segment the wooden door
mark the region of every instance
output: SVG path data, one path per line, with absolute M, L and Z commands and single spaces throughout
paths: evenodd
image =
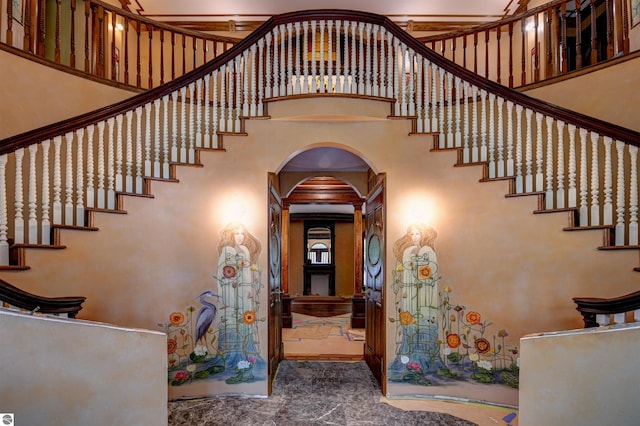
M 384 206 L 385 182 L 384 175 L 380 175 L 376 184 L 370 192 L 367 198 L 366 208 L 365 229 L 365 309 L 366 327 L 365 360 L 381 387 L 383 394 L 386 393 L 386 371 L 384 355 L 385 349 L 384 295 L 385 283 L 384 273 L 385 249 L 385 230 L 384 226 L 385 214 Z
M 272 391 L 272 384 L 279 364 L 283 356 L 282 329 L 281 278 L 281 255 L 282 221 L 282 203 L 274 184 L 274 175 L 270 174 L 269 179 L 269 204 L 268 221 L 269 225 L 268 238 L 268 281 L 269 295 L 268 300 L 269 304 L 268 323 L 268 393 L 270 395 Z

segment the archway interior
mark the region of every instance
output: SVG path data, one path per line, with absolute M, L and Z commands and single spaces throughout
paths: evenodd
M 364 328 L 364 320 L 354 323 L 353 312 L 353 298 L 361 296 L 363 275 L 362 266 L 362 220 L 364 197 L 368 191 L 368 184 L 373 172 L 363 159 L 349 151 L 333 147 L 319 147 L 304 151 L 289 160 L 278 173 L 278 178 L 284 206 L 289 211 L 286 215 L 288 234 L 282 238 L 288 238 L 287 251 L 282 255 L 286 257 L 287 270 L 283 272 L 283 288 L 288 297 L 283 302 L 291 303 L 292 314 L 332 317 L 350 315 L 347 329 Z

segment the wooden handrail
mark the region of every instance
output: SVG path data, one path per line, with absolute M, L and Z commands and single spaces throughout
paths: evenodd
M 584 0 L 556 0 L 500 20 L 468 29 L 416 38 L 442 56 L 478 73 L 478 66 L 484 65 L 483 76 L 511 88 L 531 84 L 577 71 L 629 53 L 629 21 L 626 0 L 603 0 L 604 5 L 597 8 L 595 3 Z M 503 35 L 508 38 L 508 68 L 501 61 L 501 39 Z M 606 17 L 606 30 L 596 28 L 596 17 Z M 581 32 L 574 29 L 585 27 L 591 29 L 588 38 L 583 39 Z M 484 42 L 483 57 L 478 56 L 478 40 Z M 572 28 L 575 32 L 575 42 L 569 43 L 569 33 Z M 473 51 L 467 51 L 467 40 L 473 40 Z M 574 52 L 572 57 L 567 56 L 568 48 Z M 462 53 L 456 51 L 457 46 L 462 46 Z M 588 47 L 583 54 L 583 43 Z M 570 70 L 567 62 L 573 60 Z M 495 39 L 491 39 L 489 34 L 495 34 Z
M 599 325 L 596 319 L 596 315 L 610 315 L 624 313 L 640 309 L 640 290 L 632 293 L 617 297 L 611 298 L 578 297 L 574 297 L 573 301 L 578 305 L 576 309 L 582 314 L 585 325 L 585 328 L 596 327 Z
M 380 25 L 409 47 L 441 68 L 491 93 L 495 94 L 531 110 L 581 128 L 640 147 L 640 132 L 629 129 L 592 117 L 551 104 L 510 89 L 502 85 L 486 79 L 471 71 L 444 58 L 409 35 L 388 18 L 371 13 L 351 11 L 322 9 L 287 13 L 270 18 L 262 26 L 228 50 L 202 66 L 163 85 L 117 103 L 50 125 L 0 140 L 0 154 L 11 152 L 17 149 L 73 131 L 124 113 L 146 103 L 162 97 L 203 77 L 240 54 L 262 38 L 276 26 L 293 22 L 302 18 L 310 20 L 330 19 L 351 20 Z
M 82 308 L 82 303 L 87 299 L 84 297 L 45 297 L 36 295 L 22 290 L 0 279 L 0 307 L 2 301 L 18 308 L 40 313 L 57 315 L 64 314 L 71 318 L 75 318 L 78 313 Z

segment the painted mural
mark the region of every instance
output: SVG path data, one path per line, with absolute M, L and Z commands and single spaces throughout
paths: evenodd
M 392 249 L 397 263 L 393 275 L 392 291 L 395 297 L 394 309 L 395 315 L 388 320 L 396 326 L 396 355 L 387 368 L 389 381 L 426 386 L 435 386 L 467 381 L 486 384 L 501 384 L 516 388 L 519 384 L 519 366 L 518 347 L 507 345 L 508 331 L 504 328 L 496 327 L 478 311 L 453 299 L 453 288 L 448 284 L 439 290 L 438 283 L 440 279 L 435 244 L 437 233 L 433 228 L 421 223 L 416 223 L 409 226 L 407 233 L 395 242 Z
M 257 266 L 261 249 L 260 242 L 240 223 L 231 223 L 222 230 L 213 287 L 199 295 L 200 310 L 190 305 L 184 312 L 170 313 L 169 321 L 158 325 L 163 327 L 168 337 L 168 376 L 170 385 L 177 386 L 204 379 L 224 380 L 228 384 L 252 382 L 266 379 L 266 364 L 260 352 L 258 323 L 266 321 L 260 314 L 259 297 L 263 287 L 260 277 L 260 271 Z

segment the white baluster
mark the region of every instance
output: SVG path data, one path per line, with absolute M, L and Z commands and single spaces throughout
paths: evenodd
M 400 49 L 401 55 L 399 61 L 399 72 L 400 90 L 401 88 L 400 97 L 400 116 L 407 116 L 407 101 L 408 93 L 407 95 L 408 88 L 407 83 L 407 54 L 406 45 L 402 42 Z
M 317 54 L 316 49 L 316 22 L 314 19 L 311 23 L 311 37 L 312 41 L 311 46 L 311 78 L 310 93 L 317 93 L 317 86 L 316 82 L 317 76 L 317 70 L 316 66 L 317 62 L 316 57 Z
M 635 321 L 640 321 L 640 309 L 638 309 L 633 311 L 633 317 Z
M 596 314 L 596 323 L 600 326 L 606 326 L 610 324 L 610 316 L 607 314 Z
M 115 119 L 112 117 L 107 120 L 108 135 L 107 144 L 107 209 L 111 210 L 115 210 L 115 187 L 114 183 L 115 179 L 115 169 L 114 158 L 115 154 L 114 139 L 114 125 Z M 150 123 L 148 118 L 147 121 L 147 133 L 150 133 Z
M 177 118 L 178 112 L 177 95 L 177 91 L 171 92 L 172 116 L 171 141 L 172 141 L 171 150 L 171 162 L 178 162 L 178 146 L 177 142 L 178 134 L 178 124 Z M 151 176 L 147 172 L 145 164 L 144 176 Z
M 335 89 L 337 93 L 344 93 L 344 72 L 341 66 L 341 54 L 346 50 L 341 48 L 341 21 L 337 20 L 335 23 L 335 29 L 336 37 L 335 35 L 336 45 L 336 59 L 335 74 L 336 78 Z
M 332 34 L 333 26 L 333 21 L 329 20 L 327 23 L 328 50 L 328 54 L 327 63 L 328 63 L 327 70 L 327 81 L 328 79 L 327 88 L 327 92 L 331 93 L 335 92 L 334 87 L 334 83 L 333 74 L 334 76 L 333 67 L 333 38 Z
M 352 43 L 351 58 L 351 93 L 353 94 L 357 93 L 358 87 L 357 77 L 357 73 L 358 65 L 356 57 L 356 36 L 357 22 L 351 22 Z
M 394 63 L 393 70 L 393 76 L 394 74 L 393 83 L 394 81 L 393 97 L 395 98 L 394 111 L 394 116 L 399 116 L 401 111 L 400 102 L 398 98 L 402 96 L 400 92 L 399 83 L 400 79 L 398 75 L 399 74 L 398 67 L 399 69 L 398 58 L 398 47 L 400 43 L 399 39 L 394 39 L 393 54 L 392 58 Z
M 152 158 L 151 149 L 152 145 L 151 138 L 151 114 L 152 116 L 151 108 L 152 104 L 147 102 L 144 106 L 145 125 L 144 128 L 144 176 L 153 176 L 151 156 Z M 183 92 L 181 99 L 182 109 L 182 114 L 181 125 L 183 129 L 180 143 L 183 144 L 186 137 L 184 126 L 185 104 L 186 99 Z
M 507 101 L 506 104 L 507 124 L 506 139 L 507 150 L 510 151 L 513 146 L 513 142 L 514 134 L 513 125 L 514 105 L 512 101 Z M 505 169 L 504 154 L 505 148 L 504 144 L 505 138 L 502 134 L 500 134 L 497 141 L 497 168 L 496 177 L 505 177 Z M 500 105 L 500 109 L 502 109 L 502 105 Z
M 212 147 L 218 150 L 219 146 L 219 137 L 218 133 L 221 129 L 220 128 L 220 121 L 219 116 L 221 108 L 221 98 L 222 94 L 218 90 L 218 85 L 219 75 L 221 75 L 223 71 L 219 73 L 219 70 L 214 70 L 212 74 L 212 139 Z
M 80 226 L 85 226 L 84 213 L 84 173 L 83 166 L 84 158 L 83 154 L 84 136 L 84 128 L 82 128 L 77 130 L 76 168 L 76 195 L 75 218 L 75 225 Z
M 161 176 L 166 179 L 170 178 L 169 173 L 170 152 L 169 123 L 168 115 L 169 109 L 169 95 L 165 95 L 162 99 L 163 111 L 163 117 L 162 121 L 163 125 L 162 140 L 162 172 Z M 142 149 L 140 136 L 138 133 L 136 141 L 136 192 L 140 194 L 143 192 L 142 187 Z M 139 121 L 138 109 L 136 109 L 136 121 Z M 209 104 L 207 101 L 206 105 L 207 109 Z M 209 126 L 207 123 L 206 127 L 208 130 Z M 207 141 L 209 141 L 209 137 L 207 137 Z
M 516 160 L 517 162 L 515 170 L 515 193 L 522 193 L 524 185 L 522 170 L 522 117 L 523 107 L 517 104 L 516 108 Z M 507 159 L 507 176 L 513 176 L 514 174 L 513 159 Z M 509 148 L 507 152 L 511 152 Z
M 98 168 L 97 173 L 97 178 L 98 182 L 97 189 L 97 208 L 101 209 L 105 209 L 105 200 L 106 196 L 105 179 L 106 174 L 105 163 L 104 136 L 104 131 L 106 123 L 105 121 L 98 122 L 98 159 L 97 164 Z M 57 164 L 56 165 L 59 147 L 60 146 L 56 146 L 56 140 L 54 137 L 54 151 L 56 152 L 54 158 L 56 158 L 54 161 L 54 198 L 53 221 L 54 224 L 62 223 L 56 220 L 56 215 L 55 202 L 56 198 L 55 187 L 56 183 L 55 176 Z
M 248 49 L 243 52 L 241 64 L 241 73 L 243 78 L 242 89 L 243 96 L 242 97 L 242 116 L 248 117 L 250 112 L 249 103 L 249 92 L 250 88 L 249 83 L 249 77 L 250 73 L 249 66 L 249 56 L 250 50 Z
M 425 95 L 424 90 L 423 84 L 424 72 L 424 65 L 426 64 L 426 60 L 422 57 L 418 57 L 416 68 L 417 77 L 416 104 L 417 117 L 416 122 L 416 129 L 417 133 L 423 133 L 424 129 L 424 109 L 423 100 Z
M 507 170 L 507 176 L 515 176 L 515 162 L 513 156 L 514 135 L 513 126 L 513 102 L 507 100 L 507 164 L 506 162 Z
M 453 74 L 447 72 L 446 77 L 446 89 L 447 103 L 446 101 L 447 109 L 447 117 L 446 126 L 447 130 L 446 137 L 446 146 L 450 148 L 454 147 L 455 143 L 454 141 L 453 130 L 454 121 L 453 120 L 453 111 L 454 107 L 453 102 Z
M 613 225 L 613 204 L 612 195 L 613 191 L 612 174 L 612 154 L 611 156 L 612 140 L 610 137 L 603 137 L 603 142 L 605 151 L 604 179 L 604 184 L 603 191 L 604 195 L 603 216 L 603 225 Z
M 188 123 L 186 127 L 187 137 L 185 140 L 188 145 L 187 150 L 186 162 L 192 165 L 195 161 L 195 143 L 194 136 L 195 108 L 195 104 L 194 83 L 190 83 L 187 88 L 189 92 L 189 108 Z
M 573 208 L 577 206 L 576 177 L 576 159 L 575 138 L 576 126 L 572 125 L 568 125 L 569 142 L 568 183 L 568 207 Z
M 235 68 L 235 96 L 234 121 L 234 132 L 241 132 L 241 86 L 241 74 L 240 76 L 241 68 L 241 59 L 239 55 L 236 59 Z
M 372 50 L 373 63 L 372 65 L 373 69 L 372 80 L 373 90 L 372 94 L 377 97 L 380 96 L 379 70 L 378 59 L 379 56 L 377 51 L 378 43 L 379 25 L 373 25 L 373 37 Z
M 29 146 L 29 163 L 28 196 L 29 215 L 28 222 L 28 244 L 37 244 L 38 242 L 37 202 L 37 196 L 36 165 L 38 146 L 36 143 Z
M 8 211 L 7 190 L 6 167 L 8 159 L 7 153 L 0 156 L 0 265 L 9 265 L 9 246 L 7 233 L 8 227 Z
M 65 135 L 66 139 L 65 147 L 67 152 L 65 167 L 65 176 L 64 187 L 65 191 L 64 204 L 64 225 L 73 225 L 73 154 L 74 148 L 73 146 L 74 136 L 73 132 L 70 132 Z
M 226 100 L 226 96 L 227 86 L 226 88 L 227 73 L 228 65 L 222 65 L 220 72 L 220 89 L 219 124 L 219 132 L 227 132 L 226 119 L 227 107 Z M 269 92 L 271 89 L 269 87 Z
M 86 175 L 86 207 L 91 208 L 95 207 L 95 185 L 94 162 L 94 155 L 95 133 L 96 125 L 93 125 L 87 128 L 88 132 L 87 134 Z M 46 163 L 47 165 L 47 172 L 41 172 L 48 178 L 48 155 L 49 143 L 48 140 L 46 150 L 43 154 L 43 159 L 47 159 L 43 163 L 43 168 Z M 48 183 L 47 186 L 42 188 L 48 188 Z M 43 231 L 43 237 L 44 235 L 44 229 Z M 44 149 L 44 142 L 43 147 Z
M 286 86 L 286 94 L 290 95 L 294 93 L 293 84 L 293 47 L 294 43 L 293 34 L 293 23 L 287 24 L 288 43 L 287 69 Z
M 128 194 L 133 192 L 133 178 L 132 174 L 133 170 L 133 143 L 132 124 L 133 110 L 126 111 L 126 122 L 127 126 L 126 135 L 126 163 L 125 186 L 125 190 Z M 159 140 L 159 123 L 156 127 L 156 134 Z
M 588 207 L 588 186 L 587 163 L 588 130 L 580 128 L 579 130 L 580 138 L 580 168 L 579 189 L 580 198 L 579 221 L 579 226 L 588 226 L 589 222 Z
M 211 125 L 210 96 L 211 82 L 210 84 L 211 77 L 211 73 L 204 76 L 204 102 L 203 109 L 204 107 L 203 117 L 204 121 L 203 126 L 203 137 L 202 146 L 205 148 L 211 148 L 211 131 L 210 127 Z M 251 107 L 252 109 L 252 115 L 255 115 L 255 105 L 256 104 L 252 103 Z M 254 97 L 252 102 L 255 102 L 255 85 L 254 85 L 252 93 Z
M 286 88 L 287 84 L 286 79 L 286 75 L 287 71 L 286 66 L 286 54 L 285 25 L 281 23 L 280 28 L 280 41 L 279 45 L 281 50 L 280 59 L 280 81 L 279 90 L 280 96 L 287 96 Z M 239 131 L 239 126 L 236 130 Z
M 525 138 L 524 147 L 525 166 L 524 175 L 524 192 L 529 192 L 533 191 L 533 143 L 531 137 L 532 128 L 531 125 L 531 118 L 533 115 L 533 111 L 528 108 L 524 110 L 524 114 L 526 118 Z
M 495 94 L 489 92 L 488 96 L 489 102 L 488 101 L 489 108 L 488 131 L 486 139 L 487 139 L 488 151 L 489 151 L 488 158 L 489 162 L 494 160 L 496 142 L 495 125 Z M 483 161 L 487 160 L 486 153 Z M 482 161 L 482 154 L 481 159 Z
M 41 203 L 41 244 L 46 245 L 51 244 L 51 229 L 50 206 L 50 192 L 49 167 L 50 161 L 49 157 L 50 141 L 46 140 L 42 142 L 42 162 Z M 93 157 L 88 155 L 90 150 L 88 148 L 87 166 L 87 170 L 89 170 L 89 164 L 93 167 L 92 163 Z M 88 146 L 92 146 L 93 130 L 91 130 L 89 134 L 89 142 Z M 93 169 L 91 169 L 91 176 L 93 176 Z M 2 239 L 0 234 L 0 248 Z M 96 126 L 91 126 L 90 129 L 92 129 Z M 93 207 L 93 197 L 91 201 Z M 87 182 L 93 182 L 92 179 Z M 3 177 L 4 173 L 0 172 Z M 6 201 L 4 201 L 5 205 L 6 207 Z M 2 227 L 0 224 L 0 230 Z
M 260 39 L 258 42 L 258 74 L 257 72 L 258 84 L 257 109 L 256 115 L 262 117 L 264 114 L 264 71 L 263 73 L 265 55 L 264 54 L 264 39 Z M 214 89 L 214 95 L 217 93 Z
M 303 68 L 303 78 L 301 86 L 301 93 L 305 94 L 309 92 L 309 52 L 308 48 L 309 38 L 309 22 L 305 20 L 302 24 L 303 30 L 303 56 L 302 60 Z
M 227 97 L 228 102 L 227 103 L 228 106 L 227 111 L 227 132 L 234 132 L 234 127 L 233 106 L 235 97 L 234 94 L 235 87 L 234 86 L 234 77 L 236 74 L 236 62 L 234 58 L 229 64 L 229 75 L 227 79 L 228 83 L 227 86 L 229 89 L 229 93 Z
M 318 91 L 321 93 L 325 93 L 325 48 L 324 50 L 325 42 L 325 21 L 320 19 L 319 23 L 320 41 L 319 45 L 320 49 L 319 55 L 320 53 L 319 74 L 320 74 L 318 86 Z
M 553 156 L 553 117 L 546 117 L 547 136 L 546 163 L 546 190 L 545 194 L 546 204 L 546 209 L 553 209 L 554 205 L 553 190 L 553 167 L 554 163 Z
M 143 164 L 142 147 L 143 143 L 142 134 L 142 127 L 143 111 L 142 107 L 138 107 L 135 111 L 136 119 L 136 134 L 135 138 L 136 142 L 136 193 L 142 194 L 142 184 Z
M 409 55 L 408 67 L 409 77 L 408 104 L 408 116 L 415 116 L 415 74 L 414 70 L 415 64 L 414 60 L 415 56 L 415 52 L 409 48 L 408 56 Z
M 194 101 L 196 106 L 195 115 L 195 147 L 200 148 L 204 146 L 203 141 L 203 133 L 202 122 L 203 114 L 202 110 L 203 102 L 203 86 L 204 80 L 201 78 L 196 81 Z M 159 99 L 154 102 L 156 112 L 155 116 L 160 117 L 160 103 Z M 160 147 L 159 139 L 156 148 L 156 157 L 158 170 L 160 163 L 159 159 Z M 246 94 L 245 96 L 245 104 L 246 102 Z M 159 121 L 158 117 L 155 121 Z M 156 167 L 154 163 L 154 171 Z M 159 171 L 157 176 L 159 178 Z M 248 113 L 248 106 L 247 111 Z
M 258 44 L 252 44 L 250 51 L 250 69 L 249 73 L 250 85 L 249 92 L 250 90 L 250 99 L 249 114 L 251 117 L 255 117 L 257 113 L 257 103 L 258 99 L 257 86 L 257 79 L 256 70 L 257 54 Z M 262 75 L 259 76 L 262 78 Z
M 446 103 L 445 96 L 445 70 L 440 67 L 438 77 L 438 98 L 437 102 L 439 114 L 439 126 L 436 131 L 439 133 L 439 137 L 445 142 L 446 140 L 444 133 L 446 123 L 445 122 L 445 107 Z
M 366 33 L 365 56 L 366 60 L 365 67 L 365 85 L 364 90 L 366 95 L 370 95 L 373 93 L 372 80 L 372 71 L 371 67 L 372 63 L 371 51 L 370 47 L 372 43 L 371 36 L 372 26 L 369 22 L 365 25 Z
M 280 45 L 279 36 L 279 27 L 275 26 L 273 30 L 273 87 L 272 89 L 274 97 L 279 97 L 280 95 L 279 87 L 278 83 L 279 73 L 279 49 Z
M 364 56 L 364 23 L 359 21 L 358 26 L 358 38 L 359 44 L 358 67 L 359 71 L 358 78 L 358 94 L 365 94 L 365 72 L 366 66 Z
M 474 85 L 472 88 L 472 93 L 473 111 L 472 116 L 471 155 L 471 160 L 474 164 L 479 161 L 478 145 L 478 101 L 477 96 L 478 92 L 478 88 Z M 444 117 L 440 117 L 441 122 Z
M 498 134 L 497 138 L 498 146 L 498 159 L 496 163 L 497 167 L 497 172 L 496 177 L 504 177 L 505 173 L 504 172 L 505 169 L 504 156 L 504 99 L 501 95 L 498 99 Z
M 265 76 L 265 98 L 267 99 L 272 97 L 272 79 L 271 68 L 272 60 L 270 52 L 271 48 L 272 34 L 268 32 L 265 36 L 266 49 L 265 53 L 265 57 L 266 69 L 264 74 Z M 222 81 L 224 81 L 224 67 L 221 71 Z M 306 42 L 305 44 L 305 51 L 306 49 Z M 258 74 L 261 75 L 261 73 Z
M 613 316 L 613 323 L 616 324 L 624 324 L 625 322 L 625 318 L 626 314 L 624 312 L 622 313 L 615 313 Z
M 630 173 L 629 178 L 630 182 L 629 195 L 629 245 L 634 246 L 638 245 L 639 236 L 638 227 L 638 172 L 637 165 L 638 147 L 629 145 L 630 163 Z
M 160 126 L 161 116 L 160 99 L 156 99 L 153 104 L 154 116 L 154 153 L 153 176 L 157 178 L 161 177 L 160 159 L 161 147 L 161 139 Z M 132 153 L 132 142 L 129 137 L 127 144 L 128 144 L 127 149 L 127 179 L 131 181 L 131 186 L 126 192 L 132 192 L 132 180 L 130 166 L 132 163 L 131 159 Z M 131 118 L 128 114 L 128 122 Z M 200 133 L 198 139 L 202 138 Z M 130 132 L 128 132 L 129 136 Z
M 540 113 L 536 113 L 536 168 L 535 191 L 543 191 L 543 133 L 542 129 L 543 119 L 543 115 Z
M 122 136 L 123 120 L 124 116 L 120 113 L 116 118 L 115 150 L 115 170 L 114 168 L 115 176 L 115 182 L 114 187 L 116 191 L 123 191 L 123 176 L 122 172 L 123 160 L 123 152 L 122 147 L 123 143 Z
M 297 94 L 301 93 L 302 87 L 301 89 L 302 84 L 301 79 L 301 65 L 300 61 L 302 56 L 301 52 L 298 52 L 299 46 L 296 50 L 295 59 L 295 83 L 293 87 L 293 94 Z M 301 23 L 296 21 L 294 25 L 296 36 L 296 40 L 303 40 L 304 34 L 301 33 Z M 306 63 L 306 56 L 301 59 Z
M 625 144 L 621 141 L 616 141 L 617 166 L 616 191 L 616 210 L 615 241 L 615 246 L 625 246 L 625 211 L 626 207 L 625 190 L 624 161 L 624 150 Z
M 481 119 L 480 123 L 481 131 L 480 129 L 481 143 L 479 157 L 480 161 L 486 161 L 487 157 L 487 105 L 486 101 L 487 97 L 487 93 L 485 89 L 480 91 L 481 99 L 480 105 L 481 107 Z
M 387 65 L 386 82 L 386 98 L 395 98 L 395 92 L 392 92 L 394 85 L 394 72 L 393 72 L 395 61 L 396 50 L 395 37 L 389 32 L 387 32 L 387 44 L 386 61 Z
M 386 72 L 388 57 L 387 52 L 389 48 L 387 33 L 386 29 L 384 27 L 380 27 L 380 43 L 379 66 L 379 84 L 380 88 L 379 92 L 379 96 L 384 97 L 388 97 L 388 89 L 387 72 Z M 426 57 L 422 59 L 426 61 Z M 423 66 L 424 69 L 424 63 Z
M 455 89 L 456 93 L 455 102 L 455 123 L 454 146 L 457 147 L 462 147 L 462 135 L 460 127 L 461 125 L 461 109 L 462 107 L 461 102 L 465 101 L 464 97 L 464 93 L 461 93 L 461 80 L 458 76 L 455 79 Z M 493 125 L 493 119 L 492 122 Z
M 556 121 L 557 133 L 557 172 L 556 170 L 557 177 L 556 208 L 565 208 L 565 170 L 564 166 L 565 162 L 564 147 L 564 122 Z
M 467 81 L 463 81 L 463 97 L 464 95 L 463 104 L 463 130 L 463 139 L 462 143 L 463 149 L 463 163 L 468 164 L 470 161 L 470 131 L 469 127 L 470 123 L 468 91 L 469 91 L 469 84 Z M 500 106 L 502 102 L 502 98 L 498 98 L 500 99 Z M 501 131 L 501 125 L 498 131 Z
M 599 183 L 599 167 L 598 163 L 600 154 L 598 148 L 599 136 L 590 132 L 590 138 L 592 143 L 591 176 L 591 203 L 590 207 L 591 213 L 590 217 L 591 221 L 590 226 L 597 226 L 601 225 L 600 216 Z
M 14 244 L 23 244 L 25 241 L 24 236 L 25 232 L 23 210 L 24 205 L 23 194 L 23 168 L 24 148 L 20 148 L 14 152 L 15 160 L 15 196 L 14 205 L 15 209 L 14 222 Z

